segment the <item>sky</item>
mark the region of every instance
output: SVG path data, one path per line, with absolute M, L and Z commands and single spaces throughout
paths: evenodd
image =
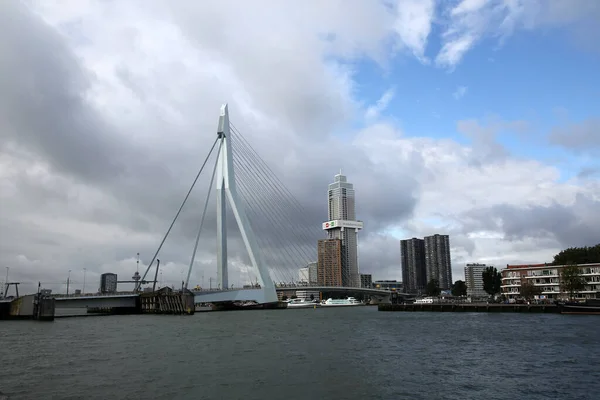
M 32 291 L 40 280 L 46 288 L 62 291 L 69 272 L 75 288 L 82 284 L 85 267 L 87 283 L 95 288 L 103 271 L 128 276 L 135 271 L 138 251 L 142 268 L 150 261 L 214 137 L 220 106 L 228 102 L 232 121 L 307 209 L 316 223 L 327 219 L 326 187 L 340 168 L 356 188 L 357 215 L 366 225 L 359 238 L 360 270 L 376 279 L 401 279 L 399 240 L 438 233 L 450 235 L 453 279 L 461 279 L 466 262 L 485 262 L 501 268 L 507 264 L 547 262 L 562 248 L 600 243 L 600 43 L 600 3 L 586 0 L 410 0 L 388 1 L 337 0 L 321 1 L 159 1 L 30 0 L 0 2 L 0 281 L 8 266 L 9 280 L 23 282 L 22 291 Z M 200 212 L 200 207 L 188 212 L 161 252 L 161 278 L 165 283 L 181 281 L 195 238 L 194 228 Z M 191 282 L 205 285 L 216 276 L 216 242 L 203 240 Z M 232 243 L 231 269 L 244 270 L 244 257 L 238 240 Z

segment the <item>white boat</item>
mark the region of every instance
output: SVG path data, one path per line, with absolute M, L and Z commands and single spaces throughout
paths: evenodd
M 433 297 L 423 297 L 425 298 L 420 298 L 415 300 L 414 303 L 417 304 L 433 304 L 434 302 L 434 301 Z
M 286 301 L 287 303 L 287 307 L 290 308 L 312 308 L 320 306 L 320 305 L 316 300 L 312 301 L 301 298 L 294 298 L 296 299 L 291 299 Z
M 321 302 L 321 306 L 326 307 L 331 307 L 354 306 L 360 306 L 365 304 L 358 300 L 353 297 L 349 297 L 345 299 L 334 299 L 330 298 Z

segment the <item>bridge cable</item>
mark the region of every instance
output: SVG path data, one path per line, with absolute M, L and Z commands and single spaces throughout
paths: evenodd
M 289 190 L 273 172 L 268 165 L 252 147 L 234 126 L 232 131 L 236 134 L 236 138 L 246 146 L 233 146 L 233 151 L 237 153 L 243 153 L 242 157 L 252 159 L 244 164 L 255 166 L 267 176 L 266 182 L 261 174 L 253 174 L 263 179 L 261 180 L 271 186 L 270 190 L 261 192 L 274 200 L 276 205 L 281 207 L 282 203 L 282 199 L 286 201 L 295 208 L 304 211 L 303 207 L 299 203 Z M 311 247 L 310 254 L 315 256 L 309 257 L 309 261 L 315 261 L 316 238 L 322 235 L 321 229 L 313 236 L 311 229 L 307 229 L 303 223 L 294 224 L 294 233 L 299 234 L 303 237 L 301 241 L 305 243 L 305 246 Z M 350 277 L 348 271 L 343 271 L 343 277 L 345 281 Z M 273 215 L 272 208 L 267 215 Z M 319 224 L 315 224 L 315 229 Z M 273 225 L 278 226 L 279 224 Z
M 267 186 L 261 183 L 266 181 L 268 185 L 272 185 L 270 177 L 264 177 L 260 172 L 250 173 L 249 174 L 259 178 L 260 182 L 255 182 L 242 176 L 240 180 L 242 188 L 249 187 L 245 192 L 249 193 L 251 208 L 253 209 L 252 204 L 258 204 L 258 208 L 266 214 L 264 220 L 268 220 L 272 223 L 268 226 L 272 231 L 274 226 L 280 228 L 284 225 L 273 221 L 271 217 L 275 217 L 277 221 L 290 221 L 290 216 L 286 214 L 283 208 L 286 199 L 276 198 L 271 201 L 274 196 L 272 190 L 262 191 L 257 191 L 250 187 L 255 185 L 261 187 Z M 277 241 L 279 246 L 272 246 L 278 248 L 278 253 L 282 254 L 282 248 L 293 260 L 293 265 L 288 266 L 293 269 L 293 281 L 297 275 L 298 268 L 306 266 L 308 262 L 314 260 L 314 256 L 308 255 L 304 246 L 298 244 L 304 242 L 303 240 L 295 240 L 290 244 L 282 241 L 284 237 L 289 236 L 290 232 L 297 232 L 299 224 L 289 224 L 294 227 L 293 231 L 278 231 L 275 237 L 281 239 Z M 251 193 L 258 193 L 265 195 L 265 198 L 259 200 Z M 240 162 L 241 166 L 250 164 L 255 166 L 256 162 Z M 248 156 L 243 149 L 242 156 L 237 159 L 244 158 Z M 294 257 L 291 253 L 295 253 L 298 257 Z M 263 204 L 268 204 L 268 206 L 262 207 Z M 241 145 L 236 148 L 240 149 Z M 316 241 L 315 237 L 312 242 Z M 252 210 L 258 212 L 258 210 Z
M 210 157 L 212 153 L 219 138 L 217 137 L 214 142 L 210 150 L 199 171 L 194 180 L 183 201 L 161 242 L 152 259 L 140 281 L 136 284 L 135 291 L 137 291 L 141 285 L 141 281 L 144 281 L 157 256 L 160 251 L 170 232 L 180 214 L 190 195 L 194 187 Z
M 256 165 L 268 178 L 263 181 L 271 188 L 267 193 L 280 198 L 274 200 L 278 204 L 282 203 L 282 199 L 288 203 L 288 208 L 301 211 L 295 215 L 306 214 L 306 212 L 292 194 L 270 169 L 266 163 L 243 137 L 238 133 L 240 138 L 246 146 L 248 156 L 251 160 L 250 164 Z M 309 229 L 299 221 L 293 221 L 296 228 L 294 231 L 302 236 L 302 241 L 306 243 L 313 243 L 320 236 L 322 236 L 322 231 L 316 227 L 319 225 L 311 225 L 314 229 Z M 300 221 L 307 222 L 303 217 Z M 234 151 L 237 149 L 234 146 Z
M 260 176 L 260 173 L 253 173 L 247 170 L 246 166 L 252 163 L 245 160 L 245 157 L 238 153 L 238 160 L 242 159 L 247 162 L 242 162 L 237 166 L 240 173 L 239 185 L 243 192 L 248 203 L 250 210 L 256 214 L 259 214 L 258 209 L 268 216 L 274 217 L 279 221 L 284 221 L 290 218 L 282 212 L 280 202 L 269 203 L 269 199 L 271 192 L 268 190 L 256 190 L 265 186 L 247 177 L 252 176 Z M 282 248 L 290 257 L 292 251 L 301 256 L 301 258 L 305 258 L 299 251 L 297 246 L 285 246 L 281 240 L 284 237 L 286 232 L 279 231 L 275 237 L 279 239 L 278 244 L 281 246 L 272 246 L 279 248 L 280 255 Z M 272 219 L 267 217 L 271 223 L 268 227 L 272 229 L 281 227 L 281 223 L 273 223 Z M 257 199 L 258 193 L 269 196 L 262 199 Z M 301 265 L 296 265 L 297 269 Z M 265 235 L 263 238 L 270 237 Z
M 211 192 L 212 192 L 212 187 L 217 169 L 219 160 L 221 156 L 220 153 L 223 142 L 222 137 L 219 142 L 219 146 L 217 150 L 217 155 L 215 163 L 211 177 L 202 215 L 198 231 L 196 238 L 194 247 L 190 262 L 188 271 L 185 283 L 185 289 L 187 289 L 196 254 L 202 229 L 204 223 Z
M 279 214 L 276 206 L 271 204 L 267 205 L 256 198 L 253 193 L 265 193 L 263 189 L 249 178 L 253 172 L 246 172 L 246 167 L 247 163 L 241 162 L 235 166 L 239 180 L 236 183 L 239 188 L 243 198 L 246 204 L 246 208 L 252 216 L 259 217 L 256 219 L 252 219 L 251 223 L 256 230 L 258 222 L 262 216 L 259 210 L 268 215 L 275 215 L 281 222 L 285 218 Z M 280 258 L 285 251 L 291 257 L 290 249 L 286 246 L 282 246 L 280 241 L 278 241 L 279 247 L 269 239 L 272 235 L 260 235 L 258 238 L 262 245 L 266 243 L 269 249 L 278 248 L 279 251 L 275 254 L 271 252 L 272 258 L 276 258 L 276 260 L 269 259 L 264 261 L 275 261 L 276 264 L 282 264 L 286 262 Z M 282 224 L 272 224 L 271 218 L 266 218 L 270 221 L 269 227 L 274 228 Z M 281 232 L 277 232 L 276 238 L 282 238 Z M 278 273 L 280 279 L 281 277 L 281 271 L 273 271 Z M 266 249 L 265 246 L 261 246 L 264 254 Z M 277 253 L 279 257 L 274 256 Z
M 286 187 L 275 175 L 258 154 L 243 137 L 239 131 L 234 128 L 236 139 L 241 139 L 232 148 L 238 157 L 233 159 L 237 160 L 236 166 L 240 172 L 240 187 L 246 196 L 252 211 L 259 212 L 251 205 L 256 202 L 261 211 L 265 212 L 265 216 L 271 223 L 270 228 L 281 227 L 281 223 L 273 223 L 272 217 L 276 217 L 279 221 L 295 219 L 293 215 L 285 215 L 286 202 L 289 210 L 301 208 L 297 201 Z M 283 247 L 290 256 L 293 251 L 302 260 L 302 264 L 298 262 L 298 258 L 294 261 L 294 265 L 289 265 L 295 277 L 299 268 L 304 267 L 310 262 L 315 261 L 316 240 L 320 232 L 319 230 L 316 236 L 309 233 L 304 224 L 288 224 L 293 226 L 295 230 L 284 232 L 278 232 L 277 238 L 288 236 L 292 232 L 296 234 L 300 233 L 302 237 L 292 242 L 279 247 L 280 254 Z M 259 168 L 253 172 L 243 167 L 252 165 Z M 259 188 L 269 185 L 271 190 L 255 190 L 255 185 Z M 253 194 L 261 193 L 264 197 L 260 202 Z M 266 211 L 260 204 L 270 204 Z M 257 179 L 252 180 L 247 177 L 251 176 Z M 285 191 L 278 190 L 281 188 L 285 189 Z M 283 243 L 278 240 L 279 245 Z

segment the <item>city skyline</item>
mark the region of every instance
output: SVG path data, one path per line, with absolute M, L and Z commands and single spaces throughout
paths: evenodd
M 462 278 L 467 261 L 498 265 L 548 262 L 560 249 L 594 244 L 600 236 L 600 204 L 597 94 L 593 83 L 599 63 L 596 45 L 598 10 L 585 1 L 546 1 L 515 8 L 494 7 L 495 2 L 358 2 L 354 8 L 337 2 L 279 3 L 263 14 L 250 4 L 182 2 L 153 2 L 153 8 L 130 2 L 78 2 L 60 5 L 49 2 L 0 1 L 0 37 L 5 38 L 0 59 L 0 137 L 0 268 L 10 267 L 9 279 L 28 283 L 21 290 L 34 292 L 38 281 L 64 286 L 69 270 L 72 282 L 95 281 L 106 271 L 130 278 L 140 252 L 140 270 L 146 269 L 215 136 L 216 120 L 221 104 L 229 103 L 232 122 L 301 204 L 304 214 L 280 223 L 318 227 L 325 217 L 323 190 L 340 166 L 360 191 L 356 212 L 365 223 L 358 247 L 361 272 L 372 274 L 375 279 L 400 279 L 398 240 L 437 232 L 451 236 L 453 280 Z M 208 184 L 203 181 L 161 252 L 161 279 L 177 285 L 188 266 Z M 214 240 L 201 238 L 192 283 L 207 284 L 216 277 Z M 247 262 L 242 242 L 236 237 L 229 243 L 232 284 L 246 282 Z M 213 230 L 215 206 L 209 206 L 205 225 Z M 277 238 L 275 230 L 263 229 L 268 239 Z

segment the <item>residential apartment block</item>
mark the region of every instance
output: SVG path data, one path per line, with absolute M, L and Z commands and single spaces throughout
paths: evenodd
M 465 282 L 467 286 L 467 296 L 472 297 L 484 297 L 488 296 L 484 289 L 482 275 L 485 269 L 489 266 L 485 264 L 473 263 L 469 263 L 464 267 Z
M 525 281 L 529 281 L 534 285 L 542 288 L 541 295 L 535 297 L 542 299 L 555 299 L 566 298 L 568 294 L 560 290 L 560 272 L 565 266 L 563 265 L 557 266 L 545 264 L 536 264 L 534 265 L 509 265 L 501 271 L 502 277 L 502 292 L 508 299 L 516 299 L 520 297 L 520 290 L 521 284 Z M 579 265 L 580 271 L 586 282 L 584 289 L 577 293 L 575 297 L 579 299 L 594 298 L 600 298 L 600 263 L 584 264 Z
M 427 281 L 428 282 L 433 279 L 437 279 L 442 290 L 447 290 L 451 288 L 453 283 L 452 278 L 451 257 L 450 250 L 449 235 L 442 235 L 436 234 L 434 235 L 424 237 L 424 241 L 425 261 Z
M 425 289 L 427 281 L 425 261 L 425 254 L 424 239 L 413 238 L 400 241 L 401 264 L 402 272 L 402 278 L 404 289 L 407 293 L 422 293 Z

